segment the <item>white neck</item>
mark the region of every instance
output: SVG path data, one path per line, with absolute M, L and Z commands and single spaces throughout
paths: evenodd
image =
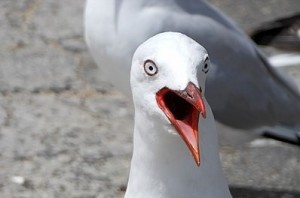
M 131 165 L 130 175 L 126 194 L 125 198 L 150 197 L 160 198 L 189 197 L 212 197 L 216 198 L 221 197 L 230 197 L 230 194 L 224 177 L 223 177 L 219 159 L 218 150 L 217 135 L 214 128 L 207 128 L 214 125 L 210 109 L 208 109 L 208 116 L 205 121 L 200 120 L 200 135 L 201 157 L 201 165 L 198 167 L 183 140 L 177 135 L 173 135 L 166 131 L 162 126 L 161 121 L 149 116 L 142 112 L 139 112 L 136 108 L 135 117 L 134 140 L 134 150 Z

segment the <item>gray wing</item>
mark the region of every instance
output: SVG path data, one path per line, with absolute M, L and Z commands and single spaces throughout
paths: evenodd
M 201 1 L 194 2 L 192 9 L 185 5 L 184 9 L 185 13 L 180 16 L 177 12 L 175 17 L 171 17 L 174 21 L 168 19 L 168 26 L 164 26 L 164 31 L 179 31 L 189 36 L 198 42 L 206 48 L 210 56 L 212 62 L 215 66 L 209 75 L 207 83 L 207 91 L 206 96 L 212 108 L 217 120 L 230 126 L 241 128 L 253 128 L 268 125 L 300 125 L 300 97 L 298 91 L 284 78 L 269 65 L 265 58 L 258 50 L 252 42 L 232 22 L 206 3 Z M 201 14 L 195 14 L 194 8 L 199 8 Z

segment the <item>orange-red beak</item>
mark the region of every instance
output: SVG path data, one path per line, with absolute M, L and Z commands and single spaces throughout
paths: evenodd
M 173 125 L 188 147 L 192 154 L 197 165 L 200 166 L 200 158 L 199 135 L 199 130 L 198 126 L 200 113 L 205 119 L 206 113 L 204 102 L 202 98 L 200 90 L 190 81 L 187 86 L 184 90 L 172 90 L 166 87 L 162 89 L 156 93 L 156 99 L 159 106 Z

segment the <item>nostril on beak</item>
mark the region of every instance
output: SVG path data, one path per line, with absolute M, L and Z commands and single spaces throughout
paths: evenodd
M 188 92 L 186 92 L 187 96 L 192 99 L 193 99 L 193 96 Z
M 187 90 L 183 90 L 182 94 L 184 97 L 185 95 L 187 99 L 188 98 L 193 99 L 193 95 L 188 91 Z

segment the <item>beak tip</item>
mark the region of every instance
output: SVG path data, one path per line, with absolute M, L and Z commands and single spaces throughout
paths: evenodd
M 206 118 L 207 114 L 206 110 L 207 109 L 203 108 L 204 109 L 201 113 L 201 115 L 204 117 L 202 118 Z
M 199 151 L 195 151 L 197 152 L 193 152 L 195 162 L 198 167 L 200 167 L 200 155 Z
M 199 168 L 200 166 L 200 159 L 198 158 L 199 159 L 195 159 L 196 164 Z

